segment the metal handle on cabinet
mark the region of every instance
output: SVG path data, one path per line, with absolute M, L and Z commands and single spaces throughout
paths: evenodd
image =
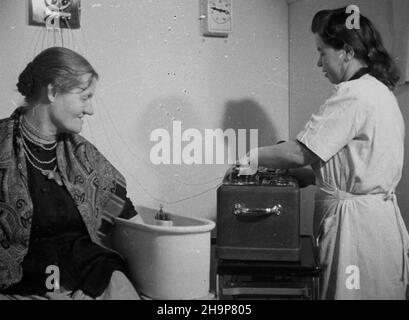
M 248 208 L 243 205 L 237 202 L 234 206 L 234 215 L 237 216 L 257 217 L 262 216 L 269 215 L 273 215 L 280 216 L 282 212 L 282 206 L 281 204 L 277 204 L 272 207 L 268 208 Z

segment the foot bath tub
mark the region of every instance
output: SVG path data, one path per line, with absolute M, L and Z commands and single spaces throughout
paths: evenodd
M 215 227 L 215 223 L 209 220 L 182 216 L 166 213 L 172 224 L 156 225 L 155 211 L 151 209 L 138 209 L 139 215 L 129 220 L 116 217 L 112 240 L 113 248 L 123 255 L 127 263 L 132 280 L 138 292 L 149 298 L 156 299 L 199 299 L 209 294 L 210 252 L 210 242 L 211 230 Z

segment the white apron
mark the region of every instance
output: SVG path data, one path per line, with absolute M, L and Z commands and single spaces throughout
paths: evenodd
M 317 238 L 319 257 L 322 269 L 321 294 L 322 299 L 404 299 L 406 286 L 408 279 L 408 248 L 409 236 L 402 218 L 394 192 L 401 178 L 403 163 L 405 129 L 403 119 L 395 96 L 385 85 L 370 75 L 364 75 L 360 79 L 344 82 L 335 86 L 335 92 L 311 118 L 302 131 L 297 135 L 297 139 L 321 159 L 312 166 L 316 176 L 317 186 L 314 223 L 314 233 Z
M 316 195 L 316 221 L 318 221 L 317 239 L 320 261 L 323 271 L 321 279 L 321 299 L 405 299 L 406 286 L 408 282 L 409 262 L 407 253 L 409 249 L 409 237 L 398 206 L 395 193 L 383 194 L 356 195 L 338 190 L 330 190 L 318 187 Z

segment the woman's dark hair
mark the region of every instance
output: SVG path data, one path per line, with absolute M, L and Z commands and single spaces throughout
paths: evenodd
M 359 29 L 355 28 L 348 28 L 347 21 L 351 14 L 346 12 L 346 7 L 332 10 L 323 10 L 316 13 L 312 21 L 311 30 L 314 34 L 318 34 L 324 43 L 333 48 L 338 50 L 343 49 L 353 49 L 356 58 L 364 62 L 368 65 L 370 74 L 386 85 L 389 89 L 393 90 L 399 79 L 399 72 L 393 60 L 383 45 L 382 39 L 378 31 L 368 18 L 360 14 L 360 20 Z
M 30 104 L 38 102 L 41 99 L 43 90 L 51 83 L 54 87 L 57 93 L 65 93 L 82 84 L 82 76 L 86 74 L 90 74 L 88 86 L 93 78 L 98 79 L 98 75 L 89 62 L 81 55 L 69 49 L 62 47 L 52 47 L 43 51 L 36 56 L 32 62 L 28 63 L 26 67 L 19 76 L 17 86 L 18 91 L 24 96 L 27 103 Z

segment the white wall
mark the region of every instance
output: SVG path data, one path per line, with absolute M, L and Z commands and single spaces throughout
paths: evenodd
M 155 143 L 150 141 L 150 133 L 157 128 L 165 128 L 172 132 L 172 120 L 181 120 L 183 129 L 196 128 L 203 133 L 204 129 L 259 128 L 259 144 L 264 145 L 289 137 L 288 93 L 288 8 L 285 0 L 233 0 L 234 19 L 233 32 L 227 39 L 201 37 L 199 30 L 199 0 L 82 0 L 81 29 L 64 34 L 65 43 L 86 56 L 100 74 L 100 78 L 94 103 L 95 115 L 87 121 L 84 133 L 128 179 L 128 192 L 135 205 L 156 208 L 163 202 L 167 210 L 179 214 L 216 218 L 216 189 L 228 165 L 153 165 L 148 155 Z M 26 0 L 0 0 L 0 117 L 7 117 L 21 98 L 15 90 L 18 74 L 35 54 L 52 42 L 52 37 L 42 28 L 27 25 L 28 6 Z

